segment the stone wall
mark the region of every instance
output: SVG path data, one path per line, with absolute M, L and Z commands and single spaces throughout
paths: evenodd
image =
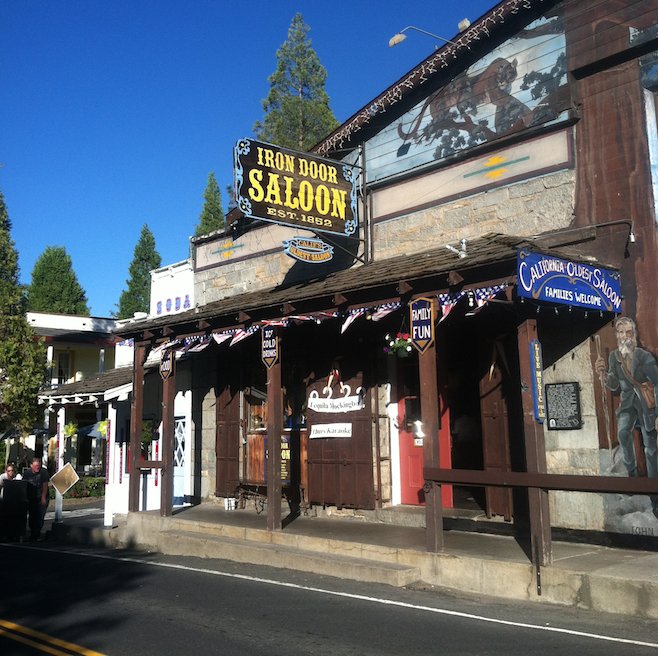
M 575 185 L 574 170 L 566 170 L 488 191 L 375 224 L 375 256 L 377 260 L 404 254 L 411 254 L 463 239 L 472 239 L 492 232 L 516 235 L 532 235 L 569 226 L 573 216 Z
M 595 401 L 594 373 L 592 368 L 590 356 L 590 343 L 588 338 L 563 356 L 544 371 L 544 384 L 578 381 L 580 385 L 580 395 L 582 426 L 579 430 L 550 430 L 544 429 L 548 473 L 578 475 L 601 475 L 600 466 L 600 453 Z M 555 526 L 585 530 L 604 530 L 604 514 L 603 497 L 597 494 L 555 491 L 549 493 L 551 525 Z
M 192 411 L 195 449 L 195 480 L 199 482 L 195 494 L 203 500 L 214 497 L 216 473 L 215 442 L 215 423 L 216 395 L 214 383 L 217 379 L 217 357 L 213 353 L 212 345 L 206 352 L 193 358 L 194 367 L 193 378 L 194 383 L 193 392 L 193 407 Z

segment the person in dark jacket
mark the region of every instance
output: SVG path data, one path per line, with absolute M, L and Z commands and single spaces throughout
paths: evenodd
M 28 522 L 30 530 L 30 540 L 35 541 L 40 539 L 49 499 L 49 485 L 50 477 L 47 470 L 42 467 L 42 463 L 40 458 L 34 457 L 29 470 L 23 474 L 23 478 L 27 483 L 28 517 Z

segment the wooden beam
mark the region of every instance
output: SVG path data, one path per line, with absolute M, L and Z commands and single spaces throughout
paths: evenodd
M 286 303 L 285 302 L 281 308 L 281 310 L 282 314 L 286 315 L 287 314 L 292 314 L 296 310 L 295 306 L 287 302 Z
M 160 516 L 165 517 L 171 516 L 173 511 L 173 468 L 174 432 L 175 428 L 174 419 L 174 401 L 176 392 L 175 365 L 175 360 L 172 364 L 172 373 L 163 381 L 162 396 L 162 467 L 161 487 Z
M 439 468 L 439 404 L 437 378 L 437 363 L 435 342 L 423 352 L 418 355 L 419 363 L 421 418 L 423 430 L 425 435 L 423 443 L 423 454 L 424 468 Z M 444 548 L 443 524 L 443 513 L 441 495 L 441 485 L 433 481 L 426 481 L 425 488 L 426 536 L 427 551 L 438 552 Z M 436 310 L 436 302 L 434 302 L 434 314 Z
M 169 336 L 173 334 L 175 334 L 174 333 L 173 329 L 168 326 L 164 326 L 162 330 L 162 335 L 165 336 Z
M 343 295 L 339 293 L 333 296 L 333 302 L 336 306 L 345 305 L 348 301 L 348 299 Z
M 464 279 L 457 271 L 451 270 L 448 275 L 448 282 L 451 287 L 456 286 L 464 282 Z
M 283 422 L 283 411 L 281 377 L 281 354 L 279 354 L 279 361 L 269 368 L 267 374 L 267 396 L 268 412 L 267 433 L 268 439 L 267 454 L 267 527 L 269 531 L 281 530 L 282 526 L 281 509 L 281 495 L 282 491 L 281 474 L 281 437 Z
M 398 293 L 402 295 L 411 293 L 413 291 L 413 287 L 406 281 L 400 281 L 397 286 L 397 289 Z
M 142 334 L 142 339 L 145 340 L 150 340 L 154 337 L 154 333 L 148 330 L 145 330 Z
M 205 320 L 200 320 L 197 322 L 197 326 L 199 330 L 206 330 L 210 327 L 210 323 Z
M 144 383 L 144 371 L 145 349 L 144 345 L 136 344 L 134 350 L 133 379 L 133 394 L 131 408 L 130 435 L 130 450 L 129 467 L 130 471 L 129 488 L 129 502 L 128 506 L 129 512 L 139 512 L 140 475 L 139 460 L 141 449 L 142 420 L 144 393 L 143 389 Z
M 237 316 L 237 320 L 242 323 L 246 323 L 246 322 L 250 321 L 251 317 L 250 315 L 242 311 L 240 311 Z
M 532 340 L 537 339 L 537 325 L 535 320 L 526 320 L 517 328 L 523 423 L 527 473 L 546 474 L 547 470 L 544 434 L 543 430 L 535 419 L 533 391 L 533 363 L 531 359 L 530 347 Z M 552 563 L 552 548 L 548 496 L 548 490 L 533 488 L 528 490 L 532 559 L 533 564 L 542 566 Z

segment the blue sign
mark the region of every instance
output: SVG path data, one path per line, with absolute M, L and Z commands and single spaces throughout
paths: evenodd
M 620 278 L 619 273 L 602 267 L 576 262 L 534 252 L 519 250 L 517 258 L 518 295 L 536 300 L 563 304 L 602 311 L 620 313 L 622 300 Z
M 537 339 L 532 339 L 529 345 L 530 351 L 530 366 L 532 374 L 532 388 L 534 413 L 535 419 L 542 424 L 546 416 L 546 411 L 544 394 L 543 373 L 543 361 L 541 345 Z
M 410 303 L 410 336 L 412 344 L 420 353 L 424 353 L 434 342 L 434 304 L 431 298 L 417 298 Z

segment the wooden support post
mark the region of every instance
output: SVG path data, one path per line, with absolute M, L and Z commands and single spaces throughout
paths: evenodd
M 421 417 L 423 429 L 425 435 L 423 445 L 424 468 L 439 467 L 439 406 L 437 380 L 436 350 L 433 342 L 423 353 L 419 353 L 419 366 Z M 443 525 L 443 513 L 441 495 L 441 485 L 432 481 L 426 481 L 425 488 L 426 532 L 427 550 L 431 552 L 437 552 L 442 550 L 444 546 Z
M 533 370 L 534 364 L 531 358 L 530 347 L 532 340 L 537 339 L 537 325 L 535 320 L 526 320 L 517 329 L 518 344 L 525 451 L 527 473 L 546 473 L 546 450 L 543 430 L 535 417 L 533 391 Z M 548 491 L 537 488 L 528 488 L 532 558 L 534 566 L 543 566 L 552 563 L 552 547 L 548 497 Z
M 162 454 L 160 516 L 165 517 L 171 516 L 173 508 L 173 461 L 174 439 L 174 403 L 176 391 L 175 368 L 174 366 L 172 372 L 163 382 L 162 399 Z
M 282 485 L 281 480 L 281 436 L 283 428 L 283 411 L 281 377 L 281 366 L 280 359 L 267 370 L 267 397 L 268 411 L 267 434 L 267 498 L 268 502 L 267 521 L 267 529 L 271 531 L 282 529 L 281 504 Z
M 134 344 L 133 384 L 130 430 L 130 457 L 129 468 L 130 472 L 129 487 L 129 502 L 128 506 L 129 512 L 139 512 L 139 502 L 140 480 L 139 461 L 141 450 L 142 416 L 143 412 L 144 382 L 144 363 L 146 350 L 144 344 Z

